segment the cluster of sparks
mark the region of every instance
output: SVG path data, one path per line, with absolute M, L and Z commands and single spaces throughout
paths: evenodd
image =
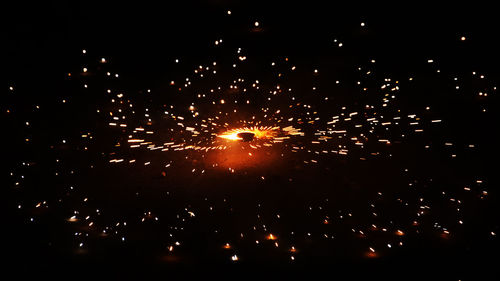
M 233 129 L 216 136 L 224 139 L 233 140 L 243 140 L 243 138 L 239 135 L 242 134 L 246 134 L 244 133 L 251 134 L 254 138 L 261 139 L 272 139 L 274 138 L 279 127 L 275 127 L 273 128 L 267 127 L 255 128 L 250 128 Z
M 79 86 L 78 91 L 93 91 L 107 100 L 95 106 L 96 118 L 108 126 L 103 134 L 90 127 L 82 128 L 78 137 L 66 137 L 56 143 L 56 150 L 70 145 L 76 154 L 94 153 L 94 159 L 85 164 L 92 170 L 119 169 L 126 179 L 131 173 L 142 176 L 152 174 L 182 186 L 213 177 L 231 181 L 231 175 L 241 175 L 254 184 L 267 184 L 269 171 L 276 167 L 298 169 L 305 175 L 316 169 L 327 176 L 329 163 L 343 161 L 365 162 L 375 166 L 378 162 L 392 159 L 397 152 L 391 148 L 402 146 L 411 139 L 422 151 L 445 150 L 450 161 L 478 149 L 474 143 L 432 142 L 429 136 L 440 130 L 446 120 L 432 110 L 432 105 L 412 111 L 400 108 L 399 95 L 420 77 L 393 78 L 377 74 L 376 61 L 372 59 L 353 69 L 358 81 L 329 80 L 329 86 L 341 91 L 344 83 L 357 89 L 360 96 L 358 104 L 336 104 L 335 93 L 323 92 L 320 86 L 321 70 L 315 67 L 300 74 L 291 57 L 281 57 L 262 67 L 272 79 L 264 82 L 244 68 L 253 56 L 240 48 L 224 51 L 224 56 L 233 56 L 231 63 L 222 63 L 212 60 L 195 66 L 190 74 L 166 82 L 169 94 L 181 97 L 170 104 L 159 98 L 162 94 L 146 88 L 138 93 L 128 92 L 112 85 L 120 83 L 121 75 L 112 71 L 112 58 L 94 58 L 84 49 L 81 55 L 89 61 L 78 70 L 67 74 L 66 79 Z M 229 197 L 219 201 L 199 191 L 204 202 L 177 201 L 178 211 L 145 210 L 133 215 L 102 215 L 106 207 L 88 203 L 98 198 L 99 192 L 87 197 L 86 192 L 71 175 L 78 174 L 70 160 L 58 160 L 54 174 L 67 180 L 63 184 L 64 194 L 49 198 L 19 198 L 18 210 L 25 210 L 31 223 L 44 214 L 35 210 L 68 203 L 64 209 L 67 223 L 79 225 L 74 235 L 76 252 L 86 249 L 87 241 L 101 237 L 115 237 L 121 242 L 126 243 L 129 225 L 140 232 L 140 225 L 146 223 L 163 223 L 168 233 L 166 240 L 158 243 L 168 261 L 176 260 L 175 251 L 184 247 L 183 234 L 189 231 L 191 221 L 223 217 L 227 224 L 215 221 L 209 228 L 222 255 L 232 262 L 240 262 L 246 257 L 238 252 L 238 245 L 251 244 L 257 247 L 264 243 L 285 254 L 290 262 L 300 258 L 301 250 L 308 247 L 304 241 L 326 240 L 331 241 L 357 239 L 364 240 L 360 256 L 375 258 L 382 254 L 389 255 L 392 248 L 404 247 L 407 234 L 416 235 L 430 229 L 443 239 L 448 239 L 468 222 L 461 206 L 475 200 L 485 200 L 489 192 L 483 178 L 473 175 L 462 186 L 447 190 L 441 190 L 427 198 L 427 187 L 434 185 L 432 177 L 417 177 L 406 167 L 400 167 L 399 174 L 406 182 L 400 193 L 386 190 L 382 187 L 372 190 L 361 208 L 337 207 L 327 195 L 319 201 L 298 206 L 315 227 L 295 226 L 286 222 L 287 210 L 277 210 L 259 201 L 254 203 L 255 221 L 234 225 L 226 222 L 236 208 Z M 474 79 L 484 82 L 478 92 L 482 100 L 495 93 L 497 88 L 480 73 L 472 72 L 470 77 L 451 77 L 458 92 L 461 80 Z M 15 188 L 22 188 L 34 160 L 24 159 L 11 173 Z M 295 89 L 294 75 L 307 75 L 315 79 L 307 95 Z M 397 210 L 404 210 L 409 216 L 398 220 L 397 214 L 384 212 L 383 208 L 388 205 Z M 166 188 L 158 193 L 159 197 L 166 196 L 165 201 L 175 202 L 175 192 Z M 431 211 L 444 200 L 447 210 L 442 218 Z M 433 60 L 428 59 L 429 72 L 445 76 Z M 279 172 L 291 185 L 297 180 L 294 172 Z M 250 23 L 252 32 L 263 32 L 265 23 Z M 216 39 L 213 48 L 223 48 L 229 39 Z M 38 135 L 25 138 L 26 145 L 35 145 Z M 332 50 L 346 48 L 339 40 L 334 39 Z M 69 95 L 58 102 L 62 104 L 72 103 Z M 486 236 L 495 237 L 494 229 L 490 228 Z M 232 234 L 224 234 L 224 228 L 230 228 Z M 236 187 L 241 194 L 247 192 L 244 188 Z M 247 142 L 241 134 L 251 135 Z M 176 65 L 182 63 L 182 59 L 174 59 Z M 15 109 L 10 108 L 6 111 L 12 115 Z M 478 110 L 487 112 L 485 105 Z M 37 122 L 28 120 L 26 126 Z M 466 41 L 461 35 L 457 41 Z M 13 85 L 8 91 L 16 92 Z

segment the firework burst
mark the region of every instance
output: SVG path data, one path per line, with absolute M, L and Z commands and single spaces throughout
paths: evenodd
M 61 113 L 65 120 L 79 119 L 72 126 L 51 134 L 45 133 L 46 125 L 35 131 L 37 120 L 9 108 L 6 112 L 26 128 L 24 158 L 19 157 L 11 172 L 17 210 L 27 216 L 31 224 L 52 210 L 51 225 L 61 224 L 60 233 L 72 238 L 70 247 L 77 254 L 88 255 L 101 239 L 125 245 L 131 241 L 139 244 L 151 240 L 153 255 L 168 263 L 188 262 L 192 258 L 218 257 L 222 260 L 237 263 L 268 256 L 280 262 L 294 263 L 307 258 L 352 256 L 370 259 L 393 255 L 422 234 L 444 242 L 462 238 L 472 213 L 467 213 L 468 207 L 480 205 L 489 198 L 488 181 L 479 167 L 478 142 L 455 122 L 457 115 L 446 110 L 454 101 L 478 120 L 487 113 L 489 98 L 497 93 L 495 83 L 480 72 L 472 71 L 456 74 L 437 58 L 423 58 L 411 74 L 387 66 L 375 51 L 360 55 L 354 62 L 343 60 L 346 50 L 354 53 L 356 38 L 342 40 L 335 36 L 324 41 L 328 54 L 318 54 L 319 60 L 313 60 L 316 49 L 305 55 L 284 55 L 288 50 L 280 50 L 280 55 L 270 54 L 233 35 L 223 36 L 216 31 L 217 37 L 197 56 L 171 57 L 167 73 L 151 87 L 136 80 L 133 75 L 122 75 L 116 58 L 93 55 L 91 49 L 81 51 L 82 63 L 64 75 L 65 82 L 80 104 L 65 96 L 57 101 L 51 116 Z M 259 36 L 268 32 L 265 20 L 246 22 L 244 36 Z M 414 94 L 416 89 L 425 89 L 434 93 L 445 92 L 442 103 Z M 490 238 L 496 237 L 498 227 L 487 225 L 480 231 Z M 37 189 L 40 177 L 50 189 Z M 234 17 L 238 14 L 226 11 L 220 17 Z M 363 21 L 359 27 L 364 32 L 371 27 Z M 460 36 L 456 43 L 463 44 L 470 37 Z M 40 106 L 29 104 L 38 115 Z M 18 89 L 12 85 L 8 90 L 14 94 Z M 266 36 L 258 44 L 267 45 Z M 85 104 L 87 96 L 95 99 Z

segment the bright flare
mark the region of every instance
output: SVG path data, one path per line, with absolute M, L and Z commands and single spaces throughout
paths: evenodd
M 279 127 L 254 127 L 248 128 L 244 127 L 246 128 L 234 129 L 230 130 L 217 136 L 218 137 L 230 140 L 243 140 L 243 137 L 238 134 L 247 133 L 253 134 L 253 137 L 257 139 L 271 139 L 276 136 L 278 131 Z

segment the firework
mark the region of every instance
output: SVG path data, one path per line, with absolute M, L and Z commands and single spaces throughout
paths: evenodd
M 376 51 L 360 54 L 355 63 L 343 61 L 341 69 L 336 63 L 360 44 L 355 38 L 324 38 L 329 54 L 318 54 L 321 60 L 313 60 L 315 50 L 308 49 L 308 55 L 272 55 L 223 32 L 214 32 L 214 36 L 198 58 L 172 54 L 170 72 L 153 85 L 141 84 L 133 75 L 120 73 L 120 63 L 114 56 L 104 57 L 88 48 L 77 52 L 83 62 L 62 70 L 69 94 L 53 102 L 58 110 L 47 109 L 48 120 L 62 120 L 60 129 L 53 123 L 39 124 L 36 116 L 46 105 L 29 105 L 33 112 L 25 115 L 13 105 L 4 112 L 24 128 L 21 140 L 26 147 L 10 169 L 16 210 L 26 217 L 26 222 L 60 226 L 58 231 L 76 255 L 92 255 L 94 245 L 147 245 L 154 253 L 146 254 L 167 263 L 188 263 L 194 259 L 212 259 L 239 264 L 267 257 L 279 263 L 295 263 L 303 260 L 354 257 L 358 259 L 375 259 L 394 256 L 422 237 L 431 237 L 444 243 L 463 243 L 467 227 L 471 224 L 472 208 L 490 200 L 489 180 L 479 167 L 481 146 L 473 128 L 461 128 L 465 109 L 478 123 L 489 110 L 489 101 L 496 93 L 496 83 L 480 71 L 454 72 L 438 57 L 419 58 L 415 71 L 398 71 L 382 58 L 375 60 Z M 254 19 L 245 22 L 243 37 L 272 33 L 266 19 Z M 496 223 L 477 223 L 484 238 L 496 239 Z M 416 88 L 443 94 L 442 100 L 414 94 Z M 351 27 L 368 33 L 376 23 L 361 21 Z M 238 17 L 238 11 L 224 9 L 219 16 L 224 19 Z M 459 35 L 456 44 L 469 44 L 475 37 Z M 14 95 L 22 86 L 13 84 L 7 90 Z M 461 110 L 447 111 L 449 104 L 459 104 Z M 86 97 L 93 102 L 83 104 Z

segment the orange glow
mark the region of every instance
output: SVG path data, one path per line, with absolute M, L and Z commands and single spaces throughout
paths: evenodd
M 440 234 L 440 237 L 443 239 L 449 239 L 450 237 L 450 232 L 445 230 Z
M 231 249 L 231 247 L 229 243 L 227 243 L 222 247 L 225 249 Z
M 76 222 L 79 220 L 74 216 L 70 217 L 72 218 L 67 219 L 68 222 Z
M 376 252 L 374 248 L 370 247 L 369 250 L 370 251 L 365 252 L 365 257 L 370 258 L 374 258 L 378 257 L 378 254 Z
M 378 257 L 377 253 L 370 251 L 365 253 L 365 257 L 370 258 L 376 258 Z
M 229 140 L 243 140 L 243 138 L 239 136 L 238 135 L 238 134 L 245 133 L 249 133 L 253 134 L 255 139 L 271 139 L 277 135 L 277 131 L 278 127 L 252 127 L 248 128 L 244 127 L 246 128 L 233 129 L 223 133 L 219 135 L 217 135 L 217 137 Z
M 265 238 L 268 240 L 275 240 L 278 238 L 272 234 L 270 234 Z

